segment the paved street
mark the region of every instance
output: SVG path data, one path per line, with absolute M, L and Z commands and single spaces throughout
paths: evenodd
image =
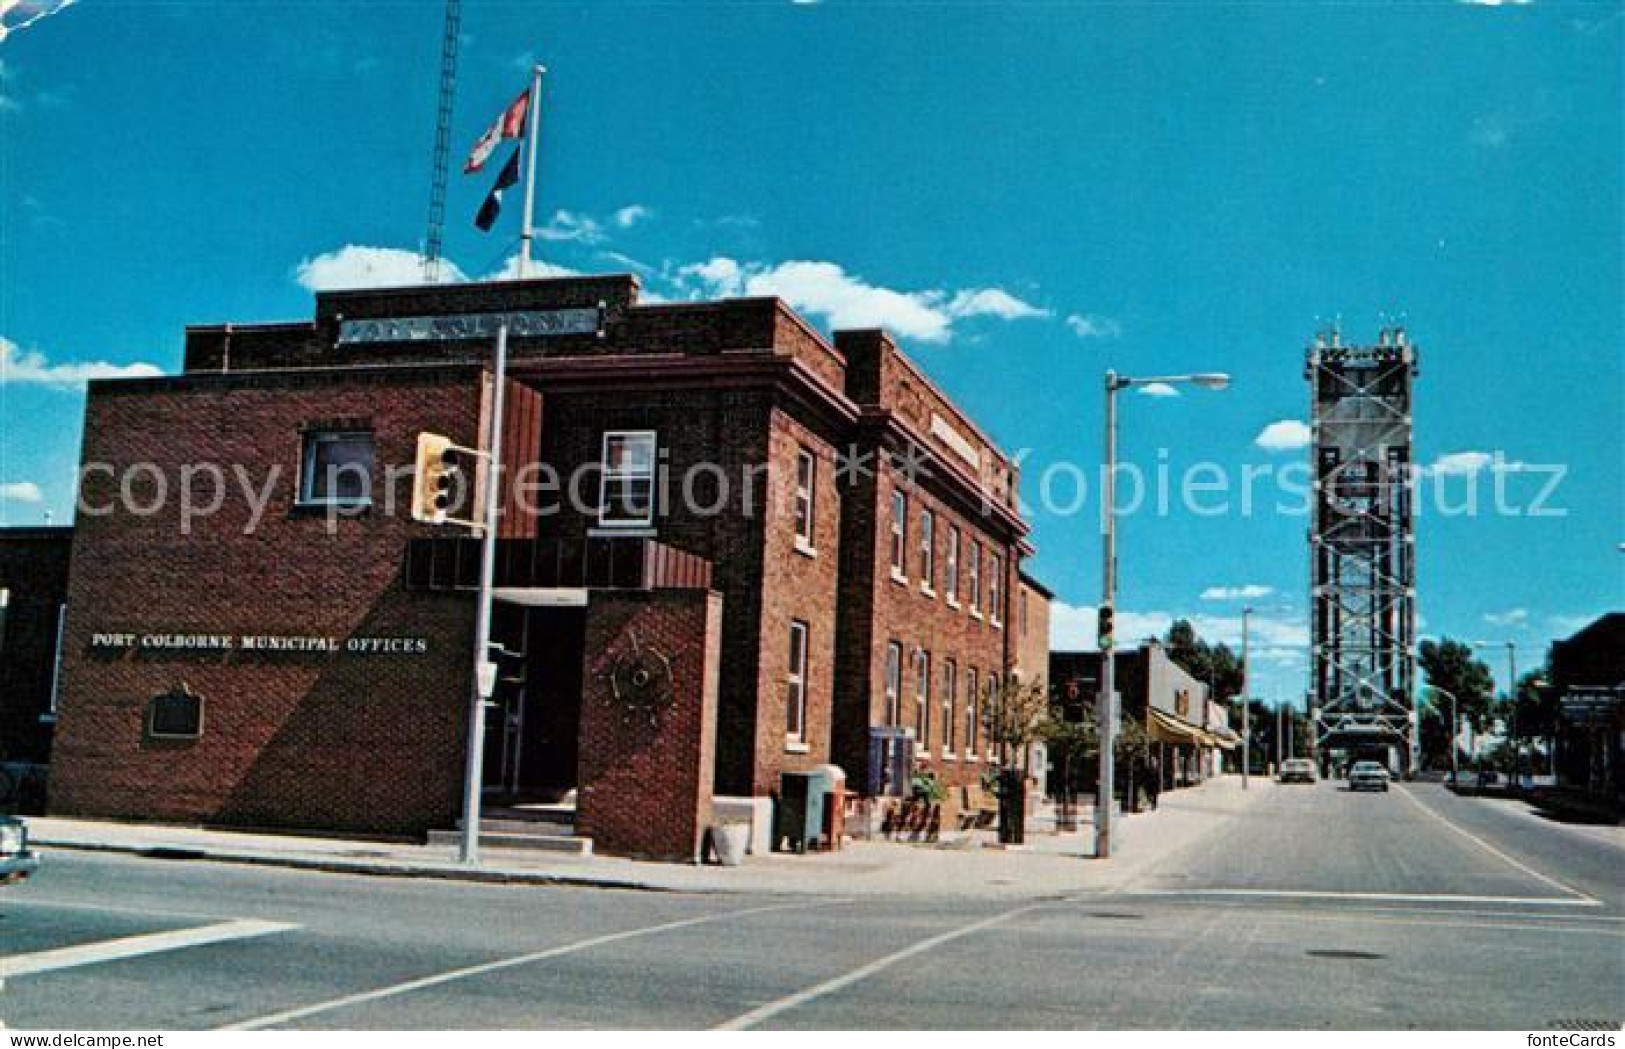
M 235 1025 L 326 1028 L 833 1027 L 1546 1028 L 1625 1019 L 1625 854 L 1618 829 L 1553 825 L 1506 802 L 1456 798 L 1433 784 L 1404 785 L 1385 795 L 1257 783 L 1242 806 L 1223 804 L 1233 783 L 1165 797 L 1167 813 L 1130 819 L 1125 838 L 1210 806 L 1212 826 L 1140 861 L 1141 874 L 1117 889 L 1005 897 L 935 894 L 855 896 L 652 892 L 391 879 L 55 850 L 38 880 L 0 895 L 0 929 L 9 975 L 0 1013 L 14 1028 L 205 1028 Z

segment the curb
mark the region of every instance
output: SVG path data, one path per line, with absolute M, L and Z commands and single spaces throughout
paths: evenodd
M 783 890 L 703 887 L 686 888 L 612 877 L 503 869 L 473 869 L 406 863 L 390 863 L 218 851 L 180 846 L 140 846 L 41 839 L 31 839 L 31 843 L 47 849 L 131 855 L 150 859 L 211 862 L 352 875 L 452 881 L 488 884 L 512 884 L 613 889 L 631 891 L 721 895 L 747 893 L 754 895 L 787 895 Z

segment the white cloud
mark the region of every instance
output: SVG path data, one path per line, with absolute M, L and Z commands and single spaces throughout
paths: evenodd
M 1120 336 L 1122 331 L 1120 323 L 1112 318 L 1096 314 L 1085 314 L 1071 313 L 1065 319 L 1065 324 L 1080 339 L 1101 338 L 1114 338 Z
M 578 271 L 541 260 L 532 258 L 527 268 L 526 279 L 539 278 L 554 278 L 580 276 Z M 488 280 L 519 279 L 519 256 L 517 252 L 510 256 L 494 271 L 479 279 Z
M 1306 448 L 1312 439 L 1312 433 L 1309 425 L 1297 419 L 1285 419 L 1273 422 L 1265 426 L 1256 437 L 1254 442 L 1256 446 L 1271 451 L 1282 451 Z
M 1498 626 L 1518 626 L 1526 623 L 1530 615 L 1526 608 L 1514 608 L 1501 612 L 1484 613 L 1483 617 L 1484 621 L 1490 624 Z
M 704 262 L 678 268 L 677 282 L 694 297 L 778 296 L 798 310 L 820 316 L 836 329 L 884 327 L 900 337 L 943 344 L 953 337 L 955 321 L 973 317 L 992 317 L 1009 320 L 1048 316 L 1048 312 L 997 288 L 968 289 L 951 293 L 939 290 L 900 291 L 871 284 L 828 261 L 794 260 L 772 265 L 744 263 L 720 255 Z
M 1513 473 L 1526 471 L 1529 467 L 1527 463 L 1515 460 L 1508 460 L 1503 451 L 1490 452 L 1470 450 L 1441 454 L 1430 466 L 1418 467 L 1417 474 L 1437 476 L 1468 476 L 1477 474 L 1486 469 L 1501 473 Z
M 294 269 L 293 278 L 309 291 L 320 291 L 419 285 L 424 283 L 422 255 L 414 251 L 395 248 L 350 244 L 335 250 L 302 260 Z M 441 259 L 441 283 L 452 283 L 466 280 L 461 270 L 449 260 Z
M 652 213 L 650 209 L 642 205 L 633 204 L 619 209 L 613 214 L 612 219 L 616 226 L 623 229 L 629 228 L 638 223 L 651 217 Z
M 1534 0 L 1457 0 L 1461 4 L 1467 6 L 1493 7 L 1512 6 L 1530 6 Z
M 27 28 L 45 18 L 60 12 L 73 5 L 78 0 L 12 0 L 0 4 L 0 12 L 4 17 L 0 24 L 0 42 L 10 34 Z
M 1200 594 L 1201 600 L 1214 601 L 1249 600 L 1263 598 L 1276 592 L 1273 587 L 1257 584 L 1248 584 L 1238 587 L 1209 587 Z
M 1138 392 L 1144 396 L 1160 398 L 1171 398 L 1180 396 L 1179 391 L 1172 385 L 1162 382 L 1154 382 L 1138 387 Z
M 12 341 L 0 336 L 0 384 L 25 383 L 57 387 L 75 387 L 95 379 L 148 377 L 162 374 L 161 369 L 150 363 L 117 364 L 104 361 L 81 361 L 52 363 L 39 351 L 23 351 Z
M 607 239 L 600 222 L 588 214 L 559 208 L 554 214 L 548 224 L 536 230 L 537 235 L 545 240 L 557 242 L 577 242 L 585 244 L 598 244 Z
M 36 504 L 44 501 L 44 495 L 41 489 L 35 482 L 17 482 L 0 483 L 0 502 L 10 502 Z
M 948 302 L 945 307 L 947 313 L 954 317 L 992 316 L 1004 320 L 1042 318 L 1050 316 L 1050 311 L 1032 305 L 1000 289 L 992 288 L 958 291 Z

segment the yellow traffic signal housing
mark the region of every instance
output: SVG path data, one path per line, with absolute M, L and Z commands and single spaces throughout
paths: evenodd
M 455 460 L 456 445 L 446 436 L 423 431 L 418 436 L 411 506 L 412 519 L 426 523 L 445 524 L 452 500 L 453 492 L 459 481 L 457 475 L 459 468 Z

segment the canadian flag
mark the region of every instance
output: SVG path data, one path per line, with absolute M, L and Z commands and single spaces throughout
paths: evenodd
M 488 130 L 483 133 L 470 152 L 463 169 L 465 175 L 479 172 L 502 140 L 521 137 L 524 133 L 530 98 L 530 90 L 526 88 L 503 112 Z

